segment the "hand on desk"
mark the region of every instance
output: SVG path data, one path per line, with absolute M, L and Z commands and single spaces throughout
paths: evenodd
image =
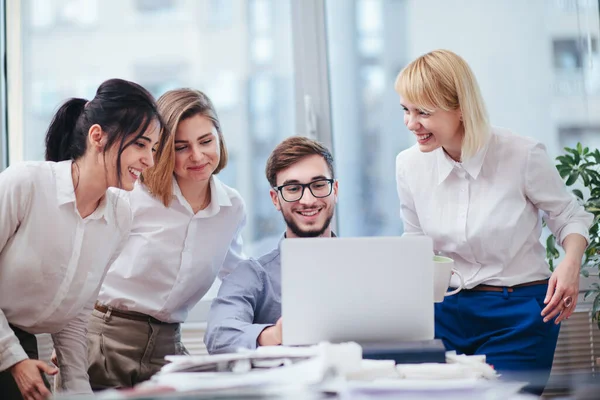
M 265 328 L 260 334 L 257 341 L 260 346 L 273 346 L 282 344 L 282 318 L 278 318 L 280 319 L 276 322 L 276 325 Z

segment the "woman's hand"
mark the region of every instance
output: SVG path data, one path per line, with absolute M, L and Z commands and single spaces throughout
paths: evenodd
M 42 372 L 53 376 L 58 372 L 57 368 L 51 367 L 42 361 L 30 359 L 21 361 L 11 367 L 11 373 L 16 382 L 24 400 L 44 400 L 50 397 L 51 393 L 46 387 L 42 378 Z
M 558 316 L 555 321 L 556 324 L 569 317 L 573 312 L 577 303 L 579 291 L 580 260 L 567 256 L 557 267 L 550 278 L 546 297 L 544 301 L 546 305 L 541 314 L 544 318 L 544 322 L 547 322 Z

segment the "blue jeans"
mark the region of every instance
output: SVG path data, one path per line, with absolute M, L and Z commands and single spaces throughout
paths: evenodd
M 543 302 L 547 289 L 547 283 L 533 286 L 514 288 L 511 293 L 506 288 L 501 292 L 477 291 L 464 290 L 455 295 L 446 297 L 443 303 L 435 303 L 435 336 L 442 340 L 447 350 L 456 350 L 457 354 L 478 355 L 485 355 L 488 364 L 492 365 L 506 379 L 530 382 L 524 390 L 541 395 L 550 374 L 560 326 L 551 321 L 544 323 L 540 312 L 545 306 Z

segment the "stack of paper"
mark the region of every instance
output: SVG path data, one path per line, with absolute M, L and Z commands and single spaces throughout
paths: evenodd
M 152 379 L 137 386 L 136 390 L 153 391 L 173 390 L 180 392 L 217 392 L 243 389 L 263 393 L 298 391 L 304 389 L 322 388 L 343 378 L 343 374 L 359 369 L 362 361 L 362 349 L 355 343 L 334 344 L 322 343 L 312 347 L 263 347 L 252 351 L 248 350 L 233 354 L 197 356 L 170 356 L 166 358 L 171 362 L 163 367 Z

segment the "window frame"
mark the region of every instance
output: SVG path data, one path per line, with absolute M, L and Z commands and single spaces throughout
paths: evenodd
M 6 117 L 6 130 L 5 137 L 6 149 L 5 154 L 7 154 L 6 166 L 23 160 L 23 98 L 22 43 L 23 36 L 21 23 L 22 5 L 20 0 L 3 0 L 4 5 L 3 9 L 5 13 L 5 36 L 3 41 L 6 51 L 5 74 L 6 78 L 5 93 L 6 104 L 3 111 Z
M 0 88 L 4 88 L 4 90 L 0 90 L 0 171 L 1 171 L 8 166 L 8 140 L 7 117 L 7 105 L 6 101 L 7 83 L 6 68 L 5 68 L 7 60 L 6 43 L 6 5 L 6 0 L 0 0 Z

